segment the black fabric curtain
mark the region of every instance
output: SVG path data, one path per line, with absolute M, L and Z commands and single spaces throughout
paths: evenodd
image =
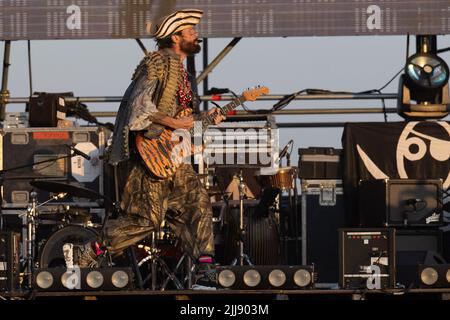
M 349 226 L 359 226 L 357 205 L 358 195 L 358 184 L 360 180 L 383 179 L 389 178 L 396 179 L 443 179 L 444 189 L 448 189 L 450 182 L 450 123 L 441 121 L 423 121 L 418 122 L 368 123 L 347 123 L 343 132 L 342 141 L 344 151 L 343 160 L 343 181 L 345 196 L 347 222 Z

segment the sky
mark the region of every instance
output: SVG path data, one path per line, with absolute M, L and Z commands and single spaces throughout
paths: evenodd
M 406 36 L 356 36 L 352 37 L 299 37 L 277 38 L 243 38 L 209 75 L 209 87 L 228 88 L 238 93 L 256 85 L 268 86 L 271 94 L 287 94 L 308 88 L 318 88 L 328 90 L 358 92 L 382 87 L 404 66 L 406 54 Z M 72 91 L 77 96 L 121 96 L 129 84 L 134 69 L 144 54 L 133 39 L 117 40 L 73 40 L 35 41 L 31 42 L 32 59 L 33 91 L 58 92 Z M 297 162 L 297 149 L 315 146 L 341 148 L 342 128 L 298 128 L 294 129 L 280 129 L 280 149 L 292 138 L 294 144 L 291 159 L 293 165 Z M 25 41 L 12 42 L 9 87 L 11 97 L 25 97 L 29 95 L 27 46 Z M 369 115 L 350 115 L 276 116 L 277 122 L 341 122 L 384 121 L 383 114 Z M 368 107 L 381 107 L 381 102 L 377 100 L 332 101 L 328 100 L 309 102 L 296 100 L 290 103 L 285 109 Z M 209 58 L 210 62 L 230 42 L 231 38 L 209 39 Z M 90 111 L 116 111 L 119 104 L 112 103 L 88 104 Z M 245 104 L 250 108 L 258 109 L 271 107 L 277 101 L 258 101 Z M 450 47 L 449 36 L 438 36 L 438 48 Z M 399 80 L 395 79 L 383 92 L 396 94 Z M 8 104 L 7 111 L 23 111 L 25 106 Z M 197 73 L 202 72 L 202 53 L 196 57 Z M 149 50 L 156 50 L 153 40 L 145 39 L 144 43 Z M 415 36 L 410 39 L 410 55 L 415 53 Z M 403 121 L 398 115 L 388 114 L 388 121 Z M 450 52 L 439 55 L 450 64 Z M 387 107 L 395 107 L 395 100 L 387 100 Z M 0 48 L 0 57 L 3 61 L 3 44 Z

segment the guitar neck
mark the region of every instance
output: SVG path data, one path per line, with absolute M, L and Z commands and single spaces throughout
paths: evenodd
M 240 105 L 246 100 L 243 96 L 239 96 L 226 105 L 220 109 L 220 112 L 226 117 L 227 113 L 233 110 Z M 203 129 L 210 125 L 215 123 L 214 122 L 215 114 L 211 114 L 213 115 L 206 115 L 202 120 Z

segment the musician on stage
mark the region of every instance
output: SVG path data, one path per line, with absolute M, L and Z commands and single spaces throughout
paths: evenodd
M 187 57 L 198 53 L 201 49 L 195 27 L 199 22 L 203 14 L 202 10 L 185 9 L 166 16 L 156 26 L 153 35 L 157 42 L 158 50 L 147 54 L 136 68 L 130 84 L 123 97 L 116 120 L 109 163 L 114 166 L 127 167 L 123 190 L 121 194 L 120 204 L 123 214 L 116 219 L 109 220 L 105 229 L 107 250 L 113 255 L 142 240 L 154 231 L 158 231 L 165 219 L 177 236 L 181 238 L 184 249 L 189 251 L 197 261 L 200 270 L 204 271 L 204 283 L 208 283 L 214 266 L 214 247 L 212 223 L 212 208 L 208 194 L 196 174 L 191 164 L 182 163 L 173 175 L 163 179 L 155 177 L 152 173 L 152 164 L 160 169 L 165 167 L 154 154 L 154 164 L 149 158 L 144 162 L 137 149 L 135 137 L 139 132 L 146 139 L 158 138 L 164 128 L 179 129 L 191 129 L 194 124 L 194 116 L 177 117 L 176 115 L 185 108 L 194 108 L 194 96 L 184 64 Z M 219 109 L 212 109 L 207 114 L 213 116 L 216 124 L 223 120 L 224 116 L 219 113 Z

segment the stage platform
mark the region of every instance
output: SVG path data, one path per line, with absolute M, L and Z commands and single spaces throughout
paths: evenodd
M 241 302 L 255 301 L 286 300 L 301 300 L 310 301 L 315 300 L 320 301 L 325 300 L 329 301 L 336 300 L 408 300 L 450 300 L 450 288 L 441 288 L 425 289 L 416 288 L 408 290 L 404 289 L 364 290 L 330 289 L 279 290 L 230 290 L 226 289 L 208 290 L 168 290 L 164 291 L 154 290 L 134 290 L 112 291 L 74 291 L 44 292 L 34 291 L 28 292 L 0 293 L 0 297 L 7 300 L 32 300 L 65 299 L 70 300 L 74 299 L 87 300 L 113 300 L 120 299 L 130 301 L 134 299 L 141 300 L 167 301 L 184 300 L 200 301 L 204 300 L 211 301 L 232 301 L 237 299 Z

